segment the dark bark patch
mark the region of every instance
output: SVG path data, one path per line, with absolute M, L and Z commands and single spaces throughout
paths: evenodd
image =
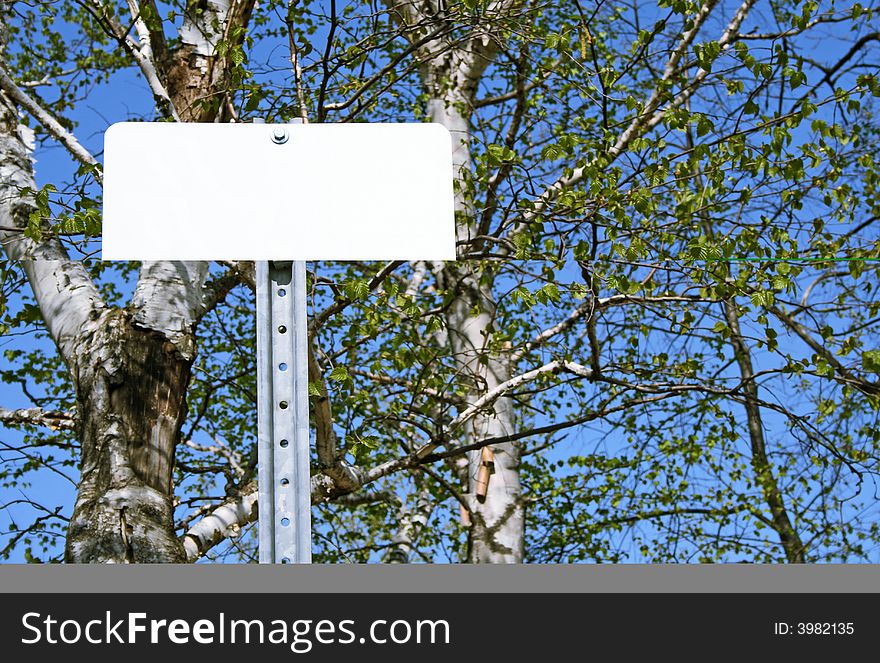
M 190 375 L 191 364 L 181 357 L 174 346 L 158 334 L 129 325 L 118 350 L 121 354 L 120 373 L 114 377 L 115 388 L 110 392 L 110 410 L 118 419 L 121 437 L 127 442 L 130 466 L 136 477 L 145 484 L 165 494 L 171 493 L 174 453 L 186 412 L 185 397 Z
M 76 504 L 68 533 L 66 559 L 76 562 L 184 562 L 183 549 L 175 534 L 172 503 L 174 454 L 186 413 L 186 393 L 192 365 L 163 334 L 133 325 L 126 311 L 112 311 L 91 339 L 80 365 L 75 368 L 82 451 L 82 473 Z

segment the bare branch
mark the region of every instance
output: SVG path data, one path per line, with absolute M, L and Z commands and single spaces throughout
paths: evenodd
M 239 497 L 228 500 L 216 508 L 209 514 L 193 525 L 182 538 L 182 542 L 188 562 L 194 562 L 206 552 L 227 538 L 234 538 L 245 525 L 256 520 L 258 515 L 258 493 L 254 485 L 251 490 Z
M 74 413 L 48 410 L 41 408 L 31 408 L 10 410 L 0 407 L 0 423 L 7 426 L 28 425 L 42 426 L 55 430 L 72 430 L 75 426 Z
M 45 130 L 62 144 L 78 162 L 89 167 L 92 175 L 99 184 L 103 184 L 103 177 L 100 164 L 90 152 L 82 146 L 73 134 L 69 132 L 53 117 L 33 99 L 17 86 L 2 66 L 0 66 L 0 88 L 8 94 L 10 99 L 33 116 Z
M 96 19 L 108 30 L 110 34 L 132 57 L 140 69 L 152 92 L 156 102 L 157 107 L 161 114 L 176 121 L 180 121 L 180 117 L 159 75 L 150 45 L 149 40 L 142 44 L 138 44 L 131 35 L 127 34 L 126 30 L 107 7 L 99 0 L 80 0 L 81 4 L 87 3 Z
M 777 307 L 771 307 L 769 310 L 782 322 L 802 339 L 806 345 L 826 360 L 845 381 L 859 391 L 870 396 L 880 395 L 880 383 L 870 381 L 855 375 L 841 363 L 837 356 L 825 346 L 817 341 L 806 327 L 801 324 L 790 315 Z

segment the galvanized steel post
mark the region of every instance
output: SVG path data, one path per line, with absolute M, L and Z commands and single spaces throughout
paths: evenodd
M 256 263 L 257 301 L 258 435 L 259 493 L 259 546 L 261 563 L 311 563 L 311 542 L 309 450 L 306 291 L 306 263 L 286 261 L 262 261 Z

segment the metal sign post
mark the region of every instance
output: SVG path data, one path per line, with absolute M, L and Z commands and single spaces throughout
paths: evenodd
M 259 475 L 259 546 L 261 563 L 311 563 L 310 483 L 307 342 L 306 293 L 306 269 L 303 261 L 259 261 L 256 265 L 257 299 L 258 451 Z
M 308 391 L 306 280 L 305 262 L 300 261 L 256 261 L 256 295 L 259 500 L 259 563 L 311 563 L 311 514 Z M 289 137 L 285 128 L 276 126 L 272 134 L 273 143 L 284 144 Z M 262 118 L 254 122 L 263 125 Z
M 311 557 L 309 421 L 305 260 L 455 260 L 452 141 L 448 130 L 437 124 L 267 124 L 123 123 L 114 124 L 105 134 L 102 252 L 103 260 L 252 260 L 256 261 L 257 303 L 259 542 L 261 563 L 310 563 Z

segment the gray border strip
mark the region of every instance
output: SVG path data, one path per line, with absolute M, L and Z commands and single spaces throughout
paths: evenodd
M 655 593 L 880 593 L 880 565 L 815 565 L 795 566 L 771 565 L 555 565 L 549 566 L 399 565 L 214 565 L 120 566 L 0 565 L 0 593 L 372 593 L 632 593 L 636 592 Z

